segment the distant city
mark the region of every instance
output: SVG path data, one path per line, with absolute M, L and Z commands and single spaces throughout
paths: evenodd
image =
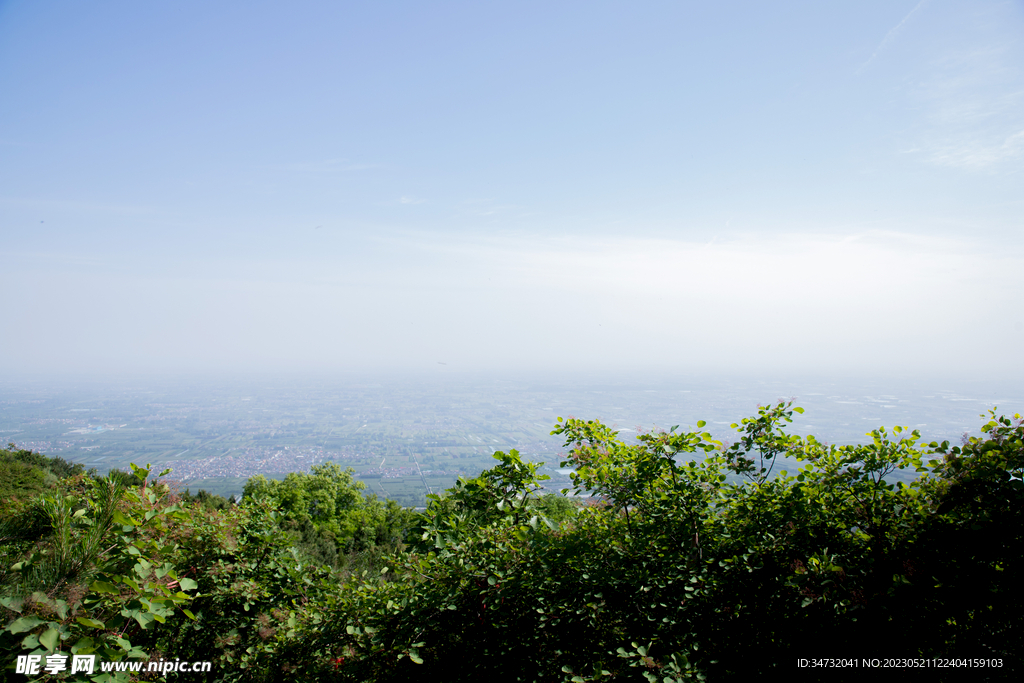
M 368 492 L 410 506 L 424 505 L 426 493 L 440 493 L 460 476 L 470 477 L 493 465 L 493 451 L 516 449 L 527 459 L 544 462 L 550 491 L 566 486 L 566 472 L 557 468 L 563 444 L 550 433 L 558 417 L 597 418 L 620 429 L 620 438 L 628 440 L 640 430 L 694 427 L 702 419 L 717 438 L 735 440 L 729 424 L 756 413 L 757 405 L 791 398 L 807 411 L 791 424 L 792 432 L 839 444 L 866 442 L 870 429 L 898 425 L 919 429 L 925 441 L 959 441 L 965 433 L 979 434 L 980 414 L 997 404 L 1001 413 L 1024 412 L 1024 394 L 1011 385 L 933 381 L 782 381 L 676 377 L 642 380 L 464 378 L 459 377 L 313 380 L 131 381 L 59 385 L 52 382 L 0 382 L 0 441 L 84 464 L 101 472 L 135 463 L 173 469 L 168 479 L 183 490 L 203 488 L 224 495 L 239 494 L 247 478 L 259 474 L 278 478 L 330 460 L 354 470 Z

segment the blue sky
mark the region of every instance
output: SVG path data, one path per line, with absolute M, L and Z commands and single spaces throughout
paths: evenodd
M 0 373 L 27 373 L 402 370 L 755 371 L 1006 375 L 1024 339 L 1024 224 L 1024 3 L 1018 1 L 413 3 L 281 2 L 0 2 L 0 321 Z

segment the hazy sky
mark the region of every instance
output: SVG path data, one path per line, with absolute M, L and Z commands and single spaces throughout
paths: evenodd
M 0 373 L 402 370 L 749 370 L 1017 374 L 1024 327 L 1024 2 L 980 0 L 808 2 L 304 2 L 0 0 Z

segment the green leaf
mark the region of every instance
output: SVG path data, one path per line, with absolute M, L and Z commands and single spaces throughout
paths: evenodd
M 156 615 L 148 612 L 140 612 L 133 615 L 136 621 L 138 622 L 142 629 L 148 629 L 156 619 Z
M 179 584 L 182 590 L 195 590 L 198 586 L 196 581 L 190 578 L 185 577 L 179 580 Z
M 19 597 L 7 597 L 0 599 L 0 604 L 12 611 L 19 613 L 22 611 L 24 599 Z
M 71 648 L 72 654 L 91 654 L 95 649 L 95 641 L 91 638 L 87 636 L 84 636 L 77 641 Z
M 112 515 L 112 518 L 115 523 L 125 526 L 129 526 L 133 527 L 138 525 L 138 523 L 118 510 L 115 510 Z
M 55 627 L 50 627 L 46 632 L 39 636 L 40 645 L 44 647 L 48 650 L 54 650 L 59 642 L 59 632 Z
M 104 629 L 106 628 L 103 622 L 99 621 L 86 617 L 77 617 L 76 621 L 80 624 L 87 627 L 97 629 Z
M 44 620 L 32 615 L 29 616 L 21 617 L 8 626 L 6 630 L 11 633 L 15 634 L 29 631 L 45 621 Z
M 108 582 L 97 580 L 92 583 L 89 588 L 93 591 L 99 593 L 119 594 L 119 591 L 115 585 Z

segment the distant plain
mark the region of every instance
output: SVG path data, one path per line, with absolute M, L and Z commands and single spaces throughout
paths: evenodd
M 536 378 L 465 375 L 440 377 L 404 376 L 269 377 L 56 382 L 23 380 L 0 383 L 0 440 L 106 471 L 136 463 L 172 468 L 168 478 L 181 488 L 204 489 L 224 495 L 240 493 L 246 480 L 257 473 L 277 478 L 329 460 L 354 469 L 369 491 L 407 506 L 423 506 L 427 492 L 440 493 L 460 476 L 472 477 L 493 464 L 493 451 L 517 449 L 529 460 L 546 462 L 547 486 L 556 491 L 568 482 L 558 465 L 563 443 L 550 434 L 558 416 L 599 419 L 621 430 L 619 437 L 628 441 L 640 430 L 696 427 L 701 419 L 718 439 L 735 440 L 729 424 L 756 413 L 757 405 L 785 399 L 807 410 L 790 425 L 792 432 L 838 444 L 863 443 L 874 427 L 901 425 L 920 430 L 924 441 L 959 441 L 965 433 L 979 434 L 980 414 L 993 407 L 1010 414 L 1024 410 L 1024 396 L 1015 385 L 947 380 L 839 379 L 782 380 L 684 376 L 603 378 L 575 376 Z

